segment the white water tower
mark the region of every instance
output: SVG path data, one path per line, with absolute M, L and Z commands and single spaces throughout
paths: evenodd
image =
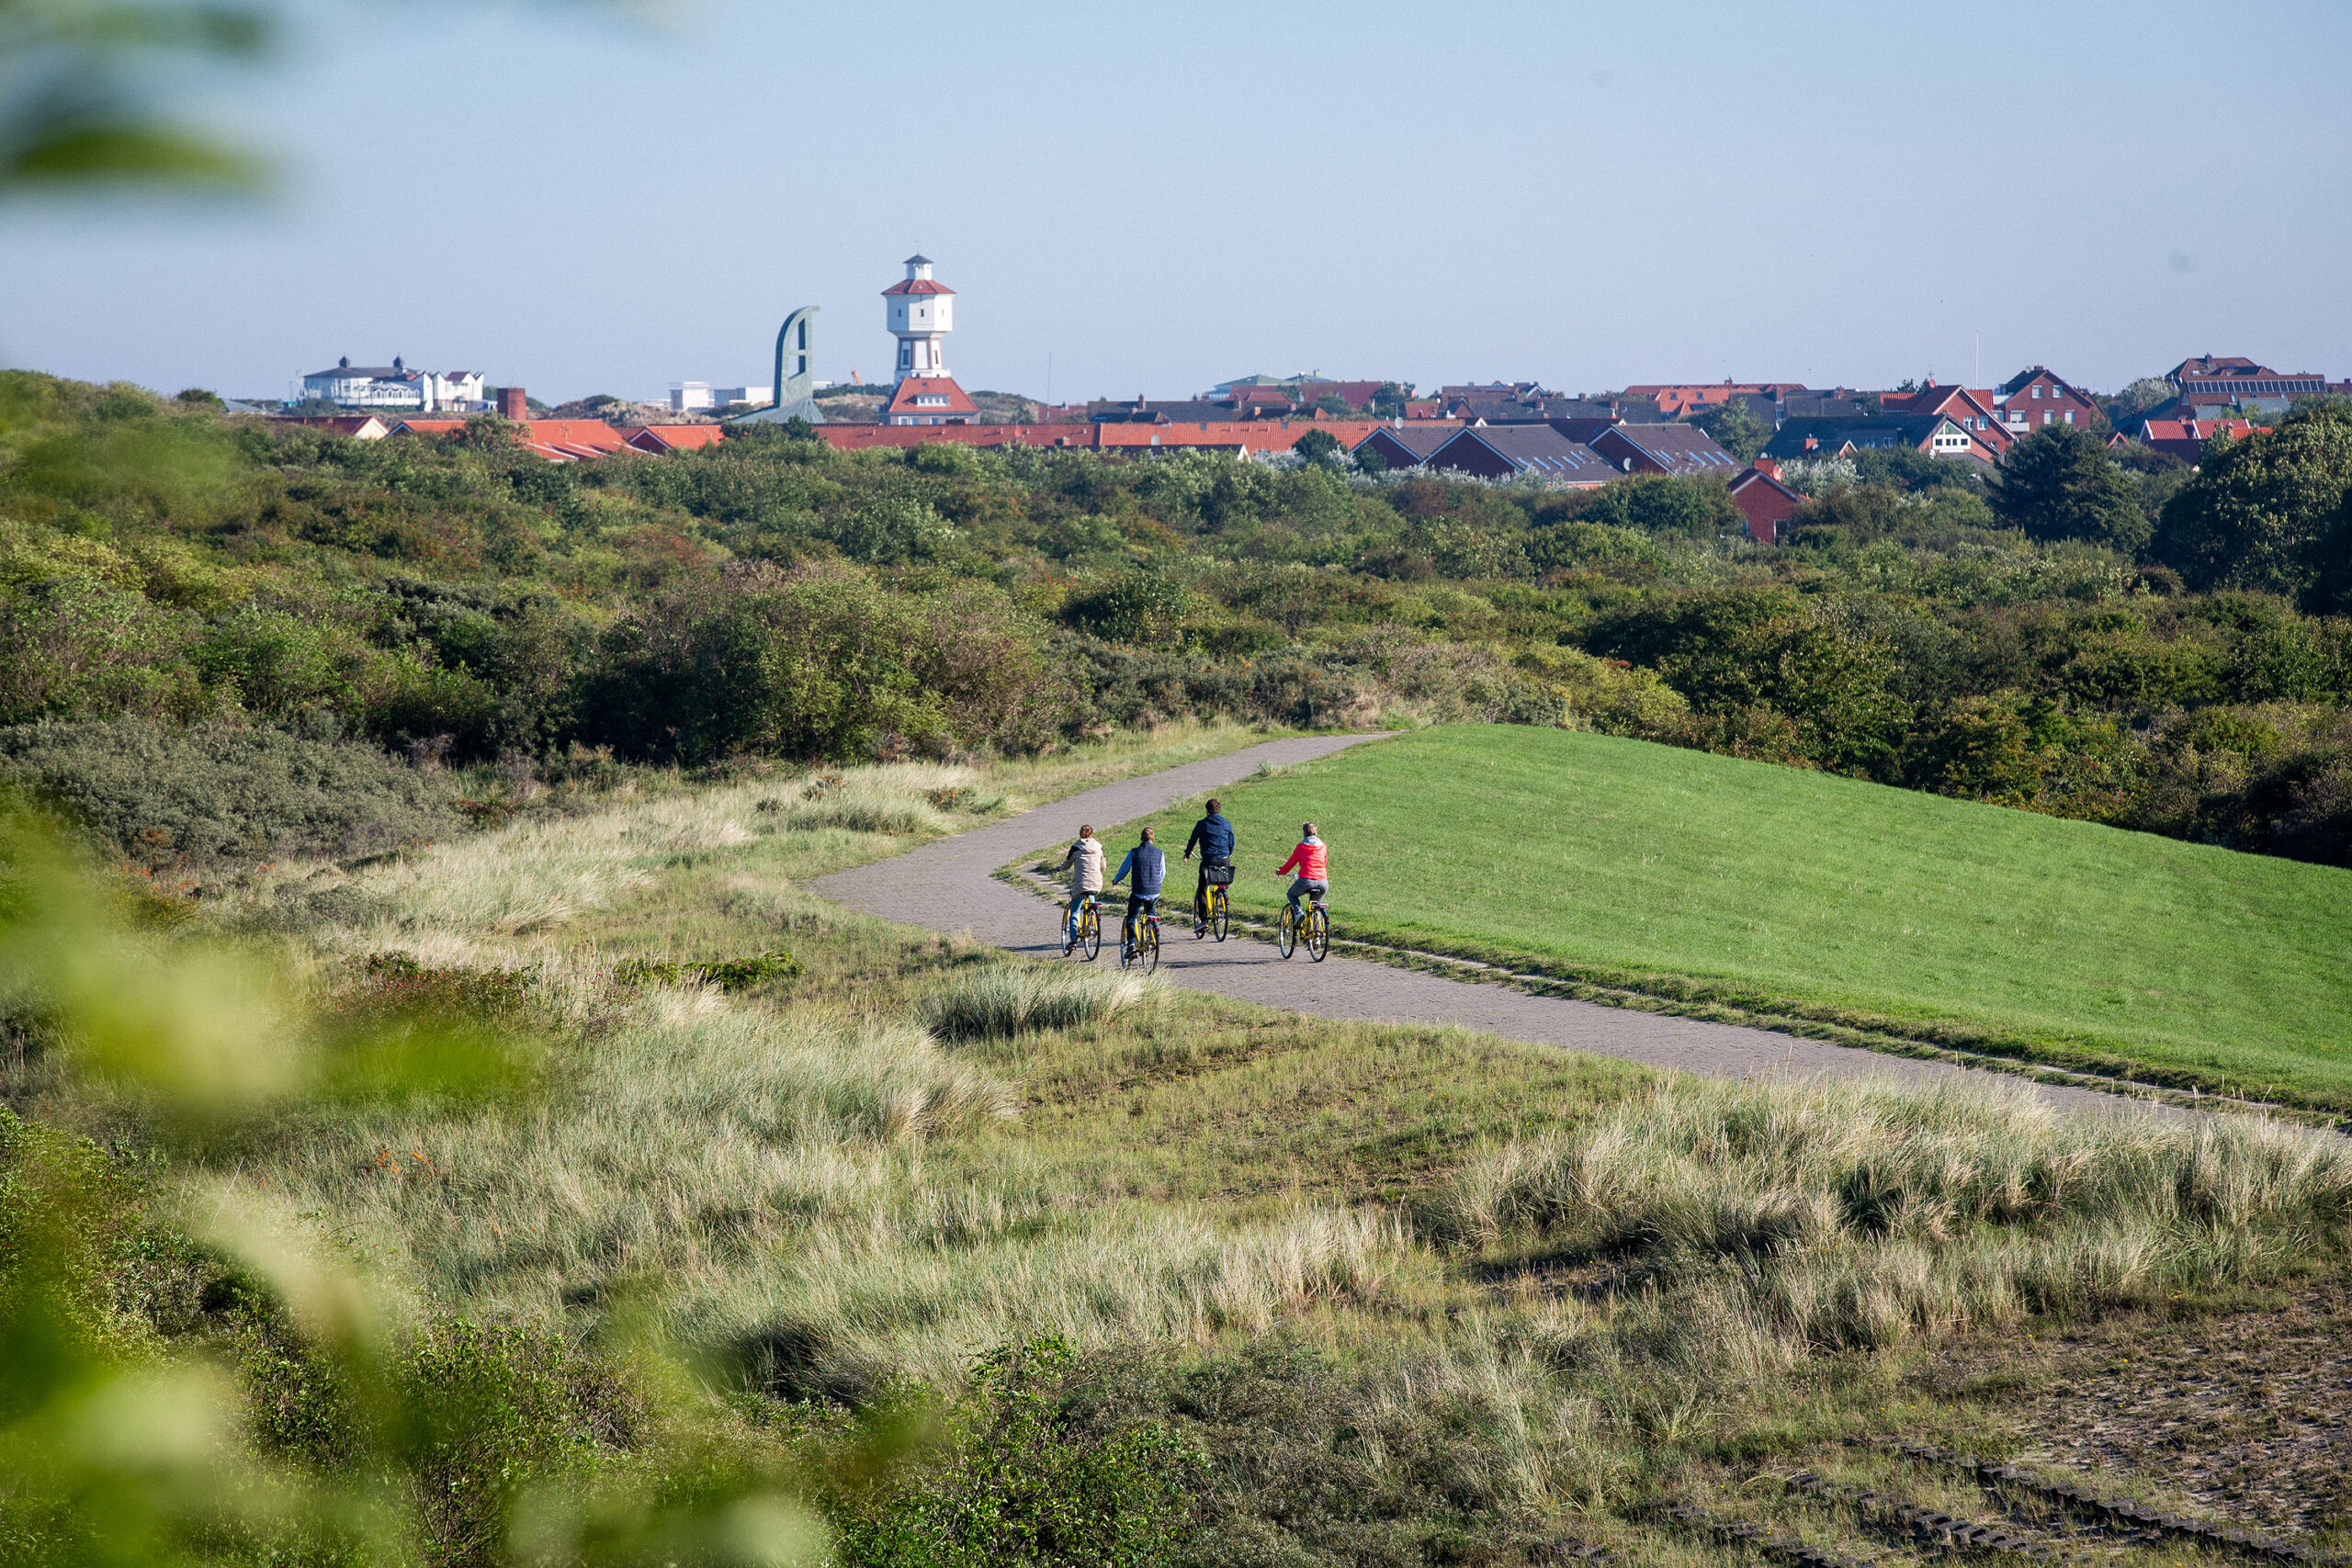
M 905 260 L 906 277 L 884 291 L 888 330 L 899 339 L 896 378 L 901 381 L 910 377 L 944 377 L 949 375 L 944 355 L 944 336 L 952 329 L 953 290 L 933 279 L 932 261 L 919 254 Z

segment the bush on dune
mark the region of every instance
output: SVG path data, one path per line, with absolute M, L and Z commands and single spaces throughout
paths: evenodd
M 111 853 L 147 869 L 261 855 L 351 856 L 450 834 L 459 823 L 445 792 L 431 781 L 367 745 L 305 739 L 278 730 L 213 724 L 181 729 L 126 720 L 20 726 L 0 731 L 0 778 L 72 820 Z
M 927 754 L 1027 733 L 1033 693 L 1042 678 L 1041 640 L 1003 596 L 968 583 L 934 601 L 886 592 L 871 576 L 840 568 L 780 569 L 754 563 L 673 594 L 608 632 L 589 704 L 605 739 L 620 750 L 698 763 L 739 753 L 808 759 L 865 756 L 892 750 Z

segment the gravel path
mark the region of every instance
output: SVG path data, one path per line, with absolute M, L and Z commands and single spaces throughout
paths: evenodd
M 1529 993 L 1335 954 L 1317 965 L 1300 955 L 1284 962 L 1271 943 L 1237 937 L 1224 943 L 1197 942 L 1173 921 L 1168 922 L 1160 974 L 1171 984 L 1329 1018 L 1467 1027 L 1514 1039 L 1569 1048 L 1723 1078 L 1858 1074 L 1923 1086 L 1967 1074 L 1963 1067 L 1835 1045 L 1787 1034 Z M 1261 765 L 1310 761 L 1377 736 L 1323 736 L 1280 740 L 1072 795 L 983 829 L 930 843 L 897 857 L 814 880 L 809 886 L 850 908 L 942 932 L 959 932 L 1024 955 L 1058 956 L 1061 943 L 1056 911 L 1033 895 L 992 877 L 996 868 L 1040 846 L 1074 838 L 1082 822 L 1104 829 L 1209 789 L 1246 779 Z M 2028 1085 L 2036 1092 L 2073 1108 L 2143 1111 L 2144 1102 L 2061 1086 Z M 1170 845 L 1172 902 L 1163 908 L 1188 908 L 1193 877 Z M 1345 864 L 1333 908 L 1345 931 Z M 1259 857 L 1280 852 L 1262 829 L 1260 837 Z M 1117 935 L 1112 929 L 1102 963 L 1109 964 Z

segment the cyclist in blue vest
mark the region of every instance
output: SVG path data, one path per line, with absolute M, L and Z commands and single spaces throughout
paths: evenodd
M 1156 844 L 1154 829 L 1144 827 L 1138 843 L 1128 852 L 1110 883 L 1114 886 L 1132 876 L 1124 930 L 1131 937 L 1140 918 L 1153 909 L 1161 892 L 1165 870 L 1164 852 Z
M 1195 934 L 1197 939 L 1206 932 L 1207 910 L 1206 894 L 1212 867 L 1230 867 L 1236 841 L 1234 827 L 1221 813 L 1221 801 L 1214 796 L 1206 801 L 1205 815 L 1193 826 L 1182 857 L 1191 861 L 1195 849 L 1199 850 L 1202 861 L 1195 893 Z

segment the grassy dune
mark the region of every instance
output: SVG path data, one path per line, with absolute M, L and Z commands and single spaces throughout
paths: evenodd
M 1003 955 L 850 915 L 799 888 L 799 879 L 991 815 L 1002 781 L 974 772 L 902 766 L 622 799 L 577 817 L 534 818 L 355 872 L 282 867 L 242 911 L 329 981 L 351 956 L 392 951 L 443 968 L 521 973 L 556 1042 L 546 1088 L 522 1101 L 322 1112 L 245 1144 L 218 1168 L 183 1173 L 219 1203 L 249 1192 L 306 1215 L 406 1294 L 594 1342 L 616 1312 L 644 1309 L 752 1404 L 777 1397 L 863 1402 L 913 1377 L 953 1393 L 990 1348 L 1050 1333 L 1078 1348 L 1071 1419 L 1167 1421 L 1216 1460 L 1189 1507 L 1204 1528 L 1165 1560 L 1204 1565 L 1537 1562 L 1563 1534 L 1673 1565 L 1719 1555 L 1640 1522 L 1639 1505 L 1672 1494 L 1752 1510 L 1755 1463 L 1827 1463 L 1852 1429 L 1995 1446 L 1999 1399 L 1891 1405 L 1904 1356 L 2039 1320 L 2169 1311 L 2281 1281 L 2337 1258 L 2352 1209 L 2352 1160 L 2336 1139 L 2252 1120 L 2116 1125 L 2063 1117 L 1995 1082 L 1968 1093 L 1709 1085 L 1457 1031 L 1329 1023 Z M 783 947 L 801 966 L 740 990 L 622 981 L 632 958 L 705 960 Z
M 1244 840 L 1237 908 L 1271 914 L 1281 885 L 1269 874 L 1304 818 L 1316 818 L 1330 843 L 1340 934 L 1476 954 L 1514 954 L 1637 990 L 1682 977 L 1741 1005 L 1791 1008 L 2038 1055 L 2352 1110 L 2352 873 L 1624 739 L 1511 726 L 1428 730 L 1291 768 L 1224 792 Z M 1191 812 L 1180 808 L 1156 820 L 1181 843 Z

